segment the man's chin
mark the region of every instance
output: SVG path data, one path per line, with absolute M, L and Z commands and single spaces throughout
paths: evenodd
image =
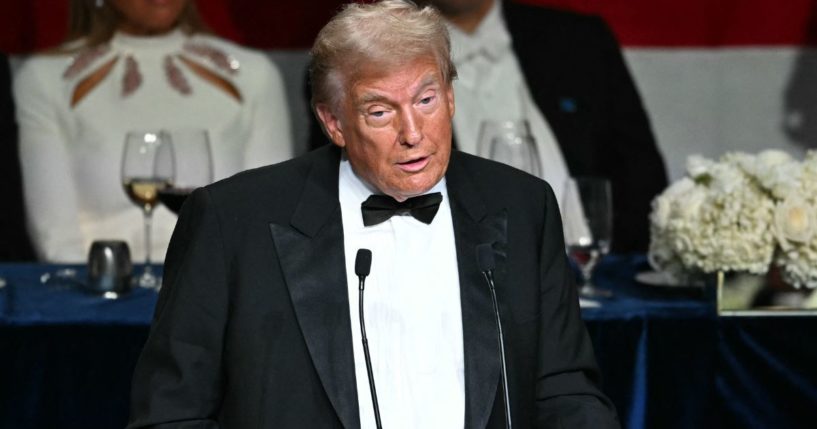
M 385 193 L 398 201 L 403 201 L 410 198 L 428 193 L 434 186 L 438 182 L 433 182 L 435 183 L 425 184 L 421 186 L 403 187 L 395 189 L 391 192 L 387 192 Z

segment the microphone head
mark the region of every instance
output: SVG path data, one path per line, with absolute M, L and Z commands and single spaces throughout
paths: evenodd
M 372 257 L 372 252 L 368 249 L 364 249 L 362 248 L 357 251 L 355 262 L 355 274 L 359 277 L 365 277 L 369 275 L 371 267 Z
M 494 252 L 491 244 L 487 243 L 484 243 L 477 245 L 476 249 L 478 266 L 482 272 L 487 272 L 492 271 L 495 267 L 495 263 Z

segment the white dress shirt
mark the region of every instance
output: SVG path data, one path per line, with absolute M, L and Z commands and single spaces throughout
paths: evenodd
M 375 422 L 361 338 L 359 318 L 358 280 L 354 270 L 356 252 L 361 248 L 371 249 L 373 255 L 370 275 L 366 279 L 364 304 L 366 328 L 383 427 L 394 428 L 463 428 L 465 404 L 463 343 L 459 283 L 453 225 L 445 178 L 428 192 L 441 192 L 443 200 L 433 221 L 427 225 L 408 215 L 397 215 L 378 225 L 364 227 L 361 212 L 361 203 L 371 195 L 380 193 L 355 175 L 345 156 L 340 165 L 339 190 L 344 236 L 344 244 L 358 399 L 362 428 L 375 428 Z
M 454 82 L 456 101 L 456 111 L 453 123 L 459 149 L 465 152 L 487 157 L 479 152 L 478 145 L 480 126 L 484 120 L 503 121 L 528 120 L 537 147 L 541 169 L 541 177 L 551 185 L 557 198 L 563 200 L 566 181 L 569 177 L 569 172 L 555 137 L 545 118 L 531 97 L 520 66 L 511 46 L 511 38 L 502 15 L 500 0 L 494 0 L 493 6 L 473 33 L 466 33 L 449 23 L 448 27 L 452 45 L 452 57 L 458 72 L 458 78 Z M 567 237 L 586 234 L 586 226 L 577 219 L 583 219 L 580 205 L 569 204 L 562 208 L 562 217 L 572 221 L 564 226 Z

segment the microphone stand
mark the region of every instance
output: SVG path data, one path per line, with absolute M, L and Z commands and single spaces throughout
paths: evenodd
M 364 308 L 364 298 L 365 278 L 370 273 L 371 263 L 371 251 L 367 249 L 359 249 L 356 256 L 355 267 L 355 272 L 359 279 L 359 312 L 360 326 L 366 366 L 376 424 L 376 429 L 382 429 L 380 413 L 378 403 L 375 384 L 370 356 L 365 327 Z
M 493 271 L 495 264 L 493 250 L 489 244 L 481 244 L 477 246 L 477 257 L 480 268 L 484 278 L 489 287 L 491 294 L 500 349 L 501 372 L 503 387 L 503 397 L 506 425 L 506 429 L 512 429 L 512 423 L 510 405 L 505 351 L 504 342 L 504 337 L 493 276 Z

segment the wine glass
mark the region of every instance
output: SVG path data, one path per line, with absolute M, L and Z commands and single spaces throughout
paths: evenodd
M 212 183 L 213 179 L 213 171 L 211 149 L 208 132 L 202 129 L 187 129 L 171 131 L 172 141 L 162 146 L 157 154 L 157 165 L 163 166 L 173 163 L 175 172 L 174 179 L 169 185 L 158 191 L 158 199 L 169 209 L 178 214 L 188 195 L 195 189 Z
M 567 252 L 572 261 L 578 266 L 581 276 L 580 295 L 589 298 L 603 298 L 612 296 L 611 291 L 597 288 L 592 283 L 593 272 L 600 259 L 609 252 L 612 239 L 612 199 L 610 182 L 606 179 L 595 177 L 575 177 L 568 178 L 565 184 L 562 202 L 563 222 Z
M 175 162 L 170 158 L 164 158 L 162 163 L 156 154 L 167 148 L 170 142 L 170 135 L 163 131 L 133 131 L 127 133 L 122 157 L 121 178 L 124 189 L 130 200 L 142 210 L 144 223 L 145 237 L 145 267 L 138 279 L 139 286 L 147 288 L 159 288 L 159 279 L 153 272 L 151 264 L 151 228 L 153 211 L 158 202 L 158 192 L 173 183 Z
M 504 163 L 541 178 L 541 169 L 538 151 L 527 120 L 511 121 L 495 121 L 487 120 L 482 122 L 479 135 L 478 152 L 480 156 Z

